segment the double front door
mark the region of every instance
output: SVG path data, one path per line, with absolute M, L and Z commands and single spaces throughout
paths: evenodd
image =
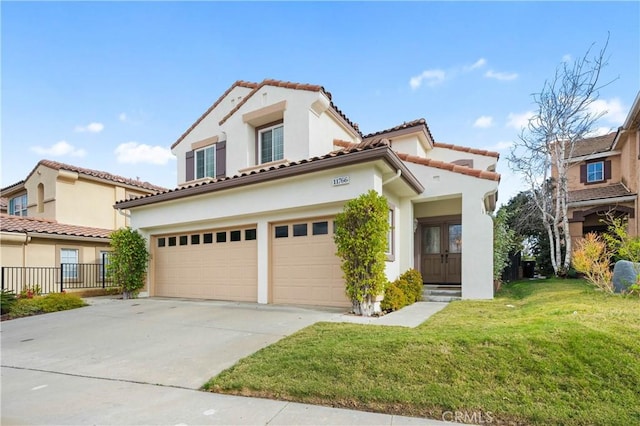
M 452 219 L 444 221 L 421 223 L 421 271 L 424 283 L 443 284 L 461 284 L 461 278 L 462 225 L 460 219 Z

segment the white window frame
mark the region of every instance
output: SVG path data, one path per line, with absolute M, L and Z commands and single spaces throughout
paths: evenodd
M 263 164 L 284 159 L 284 125 L 281 123 L 275 125 L 258 130 L 258 137 L 259 141 L 258 146 L 258 152 L 259 164 Z M 272 136 L 271 158 L 266 161 L 263 159 L 262 152 L 263 135 L 270 132 Z M 273 141 L 273 131 L 279 128 L 283 129 L 282 130 L 282 141 L 281 154 L 279 158 L 276 158 L 276 145 Z
M 601 182 L 605 180 L 604 175 L 604 161 L 599 161 L 597 162 L 587 163 L 587 183 Z M 596 166 L 600 166 L 598 170 L 594 170 L 590 170 L 592 165 L 596 169 L 595 165 Z M 599 176 L 599 178 L 594 179 L 590 179 L 591 175 L 595 177 Z
M 216 178 L 216 145 L 211 145 L 195 151 L 193 160 L 194 162 L 194 175 L 195 179 L 199 179 L 207 177 Z M 202 170 L 203 174 L 199 176 L 198 159 L 198 153 L 202 154 L 202 158 L 203 164 Z M 209 152 L 212 157 L 212 170 L 207 170 L 207 156 Z
M 395 246 L 394 248 L 395 230 L 395 208 L 392 206 L 388 206 L 388 214 L 387 218 L 389 226 L 389 229 L 387 235 L 387 246 L 385 252 L 388 261 L 392 261 L 396 259 L 394 259 L 394 252 Z
M 79 264 L 79 250 L 71 248 L 60 248 L 60 264 Z M 69 280 L 78 279 L 78 266 L 74 267 L 69 267 L 65 268 L 63 278 Z M 75 257 L 75 262 L 69 260 L 74 260 L 70 258 Z M 74 256 L 69 256 L 73 252 Z
M 27 216 L 28 210 L 28 198 L 27 194 L 23 194 L 18 196 L 11 198 L 9 204 L 9 214 L 17 216 Z

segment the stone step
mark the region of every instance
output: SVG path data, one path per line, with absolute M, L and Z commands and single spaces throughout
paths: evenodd
M 423 299 L 424 301 L 433 302 L 449 302 L 457 300 L 461 300 L 461 297 L 457 296 L 445 296 L 427 295 L 429 296 L 424 296 Z
M 448 302 L 456 300 L 461 300 L 461 288 L 458 286 L 434 285 L 425 285 L 423 288 L 423 300 L 427 301 L 440 302 Z

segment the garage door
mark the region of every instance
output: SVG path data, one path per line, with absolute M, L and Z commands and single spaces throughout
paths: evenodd
M 252 226 L 227 229 L 207 230 L 196 232 L 154 236 L 153 241 L 154 248 L 153 295 L 158 296 L 257 302 L 257 258 L 256 227 Z
M 272 224 L 271 229 L 272 270 L 271 277 L 272 284 L 271 293 L 273 303 L 349 307 L 350 303 L 345 294 L 344 282 L 340 265 L 340 260 L 336 255 L 336 248 L 333 238 L 333 218 L 323 219 L 305 219 L 279 224 Z

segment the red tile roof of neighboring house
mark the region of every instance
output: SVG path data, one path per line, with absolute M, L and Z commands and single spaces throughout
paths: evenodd
M 611 198 L 616 198 L 637 195 L 630 191 L 621 183 L 617 183 L 611 185 L 600 187 L 590 188 L 571 191 L 568 192 L 569 203 L 606 199 Z
M 433 142 L 434 139 L 426 122 L 425 118 L 420 118 L 415 120 L 403 123 L 394 127 L 365 135 L 362 139 L 367 139 L 375 137 L 380 137 L 385 134 L 414 127 L 419 127 L 424 126 L 426 132 Z
M 500 181 L 500 174 L 493 172 L 474 169 L 464 166 L 437 160 L 429 159 L 411 155 L 404 153 L 396 152 L 396 153 L 400 159 L 414 163 L 450 171 L 489 180 Z M 347 141 L 337 140 L 337 139 L 333 141 L 334 145 L 346 148 L 352 148 L 365 146 L 378 143 L 380 139 L 375 138 L 371 139 L 367 139 L 359 144 L 352 143 Z
M 450 144 L 435 142 L 434 147 L 450 149 L 452 150 L 474 154 L 499 158 L 500 154 L 497 152 L 479 149 Z
M 599 153 L 609 151 L 613 144 L 617 132 L 613 132 L 605 135 L 583 139 L 575 142 L 572 155 L 573 158 L 585 156 Z M 566 152 L 566 157 L 571 153 Z
M 113 182 L 136 187 L 147 191 L 160 192 L 165 191 L 168 189 L 150 183 L 111 174 L 107 172 L 84 168 L 58 162 L 44 159 L 37 164 L 27 177 L 27 179 L 33 174 L 40 165 L 48 167 L 55 170 L 65 170 L 98 178 Z M 3 191 L 22 184 L 26 181 L 26 179 L 1 189 Z
M 402 171 L 401 177 L 417 194 L 425 190 L 422 185 L 400 160 L 399 156 L 390 149 L 388 139 L 379 139 L 364 142 L 356 145 L 333 151 L 328 154 L 298 161 L 290 162 L 253 170 L 231 177 L 218 178 L 186 185 L 161 193 L 153 195 L 148 195 L 117 202 L 114 207 L 127 209 L 133 207 L 186 197 L 193 195 L 206 193 L 269 181 L 281 178 L 298 176 L 304 174 L 346 165 L 355 164 L 371 161 L 382 160 Z
M 69 236 L 84 237 L 101 238 L 108 239 L 112 230 L 99 228 L 62 224 L 52 220 L 29 217 L 14 216 L 2 213 L 0 216 L 0 230 L 6 232 L 34 233 L 39 234 Z

